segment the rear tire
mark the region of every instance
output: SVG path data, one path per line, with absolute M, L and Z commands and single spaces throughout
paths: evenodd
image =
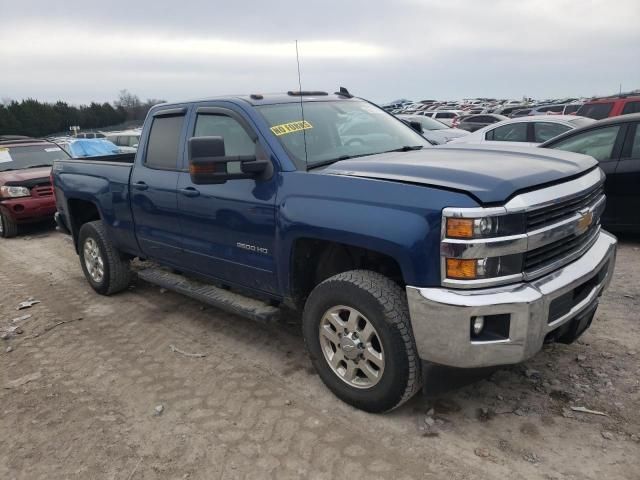
M 16 223 L 10 218 L 1 212 L 0 213 L 0 237 L 5 238 L 11 238 L 17 236 L 18 232 L 18 227 Z
M 420 364 L 411 330 L 406 295 L 400 287 L 390 279 L 378 273 L 364 270 L 353 270 L 336 275 L 321 283 L 313 290 L 306 303 L 303 318 L 303 333 L 312 361 L 322 380 L 335 395 L 356 408 L 375 413 L 392 410 L 410 399 L 420 388 L 422 379 Z
M 130 262 L 117 251 L 107 236 L 105 228 L 101 220 L 86 223 L 80 228 L 78 240 L 80 263 L 87 280 L 96 292 L 103 295 L 111 295 L 127 288 L 131 279 L 130 268 Z

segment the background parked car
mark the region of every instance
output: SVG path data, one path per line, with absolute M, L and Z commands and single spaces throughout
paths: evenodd
M 509 116 L 515 111 L 525 109 L 529 106 L 525 104 L 521 104 L 519 105 L 511 105 L 499 107 L 495 109 L 494 109 L 492 113 L 497 114 L 503 115 L 508 117 Z
M 116 145 L 120 147 L 128 147 L 132 148 L 137 149 L 140 139 L 141 132 L 136 130 L 132 130 L 128 131 L 116 132 L 111 132 L 106 135 L 106 140 L 110 141 Z
M 456 128 L 452 128 L 440 122 L 429 117 L 418 115 L 398 115 L 399 118 L 408 122 L 417 122 L 421 124 L 422 128 L 421 134 L 431 142 L 437 144 L 443 144 L 448 142 L 455 138 L 461 137 L 470 134 L 467 131 Z
M 432 118 L 441 122 L 450 127 L 451 127 L 454 119 L 458 116 L 464 114 L 464 112 L 460 110 L 436 110 L 432 111 L 425 111 L 419 112 L 419 115 L 423 115 Z
M 0 237 L 8 238 L 18 234 L 18 225 L 52 219 L 56 210 L 55 199 L 50 181 L 51 166 L 56 159 L 65 159 L 70 158 L 61 148 L 50 142 L 26 137 L 6 136 L 0 136 Z
M 640 114 L 630 114 L 601 120 L 582 128 L 571 131 L 540 145 L 541 148 L 552 148 L 590 155 L 600 162 L 600 167 L 606 172 L 605 191 L 607 198 L 607 205 L 602 221 L 607 228 L 617 231 L 631 231 L 640 232 Z
M 576 113 L 576 115 L 592 118 L 598 120 L 610 117 L 635 113 L 640 113 L 640 96 L 624 96 L 616 96 L 593 99 L 585 103 Z
M 500 143 L 504 145 L 510 144 L 520 146 L 535 146 L 568 131 L 593 123 L 592 119 L 573 116 L 554 115 L 554 116 L 530 116 L 506 120 L 480 129 L 467 136 L 454 139 L 450 143 Z
M 107 140 L 101 139 L 75 139 L 57 143 L 73 158 L 82 158 L 107 155 L 114 155 L 122 153 L 133 153 L 136 149 L 128 147 L 126 151 Z
M 467 131 L 472 132 L 501 121 L 508 120 L 508 117 L 497 114 L 480 114 L 478 115 L 470 115 L 458 117 L 454 120 L 452 126 Z
M 550 115 L 554 114 L 557 115 L 562 114 L 566 104 L 553 104 L 551 105 L 546 105 L 532 106 L 528 108 L 513 111 L 510 117 L 514 118 L 524 116 L 546 115 Z
M 105 134 L 104 134 L 100 132 L 84 132 L 80 133 L 76 133 L 75 138 L 80 139 L 88 139 L 105 138 Z

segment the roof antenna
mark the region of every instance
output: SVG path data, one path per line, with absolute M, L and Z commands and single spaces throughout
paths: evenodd
M 305 159 L 305 165 L 308 169 L 308 158 L 306 136 L 306 126 L 304 116 L 303 97 L 302 93 L 300 68 L 299 56 L 298 47 L 298 43 L 297 38 L 295 42 L 296 50 L 297 70 L 298 76 L 300 96 L 300 101 L 302 121 L 302 128 L 304 145 Z

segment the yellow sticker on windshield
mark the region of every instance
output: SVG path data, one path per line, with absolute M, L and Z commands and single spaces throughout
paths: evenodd
M 277 136 L 279 136 L 304 130 L 314 128 L 309 122 L 305 121 L 297 121 L 271 127 L 270 130 Z

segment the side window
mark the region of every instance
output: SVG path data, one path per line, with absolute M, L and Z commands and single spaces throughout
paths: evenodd
M 620 126 L 611 126 L 587 131 L 573 136 L 550 146 L 551 148 L 589 155 L 600 161 L 609 160 L 620 128 Z
M 151 128 L 146 155 L 145 164 L 148 168 L 163 169 L 177 169 L 178 151 L 179 143 L 184 121 L 184 115 L 174 116 L 158 117 L 154 118 Z
M 551 139 L 571 129 L 570 127 L 561 124 L 548 122 L 534 122 L 534 142 L 541 143 Z
M 242 126 L 238 121 L 231 117 L 219 114 L 199 114 L 196 121 L 194 137 L 205 136 L 220 136 L 224 138 L 225 156 L 247 156 L 256 154 L 256 145 Z M 241 173 L 239 162 L 231 162 L 227 164 L 228 173 Z
M 640 113 L 640 101 L 630 101 L 625 104 L 625 105 L 622 111 L 623 115 L 627 114 L 636 113 Z
M 485 136 L 486 140 L 518 142 L 527 142 L 527 122 L 519 122 L 498 127 L 488 132 Z

